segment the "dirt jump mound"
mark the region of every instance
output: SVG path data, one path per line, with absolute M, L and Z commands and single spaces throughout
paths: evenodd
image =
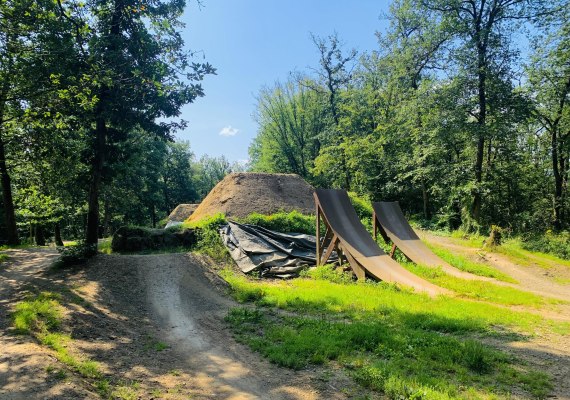
M 180 204 L 172 211 L 168 217 L 169 222 L 170 221 L 183 222 L 190 217 L 200 204 Z
M 228 217 L 243 218 L 254 212 L 267 215 L 282 211 L 288 212 L 296 210 L 304 214 L 314 214 L 313 188 L 303 179 L 299 175 L 291 174 L 247 173 L 234 173 L 227 176 L 215 186 L 189 218 L 188 221 L 196 221 L 208 216 L 223 213 Z

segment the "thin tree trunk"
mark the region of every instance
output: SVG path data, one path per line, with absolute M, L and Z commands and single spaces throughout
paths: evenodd
M 94 156 L 91 165 L 91 178 L 88 202 L 88 214 L 87 221 L 86 244 L 97 244 L 98 239 L 99 217 L 99 192 L 105 158 L 107 129 L 105 121 L 102 117 L 98 117 L 96 121 L 96 128 L 95 133 L 96 137 L 94 149 Z
M 60 224 L 61 223 L 57 222 L 54 227 L 54 231 L 55 241 L 56 246 L 64 246 L 61 235 L 61 231 Z
M 35 244 L 39 246 L 45 246 L 46 242 L 44 232 L 42 225 L 38 224 L 37 223 L 34 227 L 34 234 Z
M 11 179 L 7 167 L 4 143 L 0 131 L 0 169 L 2 192 L 3 205 L 5 217 L 7 236 L 7 243 L 10 245 L 17 245 L 20 243 L 16 224 L 15 211 L 11 187 Z
M 429 194 L 427 190 L 426 184 L 424 179 L 421 180 L 421 184 L 423 203 L 423 213 L 426 220 L 432 219 L 431 218 L 431 214 L 429 208 Z
M 551 139 L 552 161 L 553 173 L 555 182 L 554 205 L 553 204 L 554 211 L 554 217 L 553 226 L 556 231 L 561 230 L 562 226 L 562 205 L 563 183 L 563 176 L 559 168 L 558 144 L 557 127 L 552 128 Z
M 480 187 L 482 180 L 482 174 L 484 157 L 485 145 L 486 111 L 487 102 L 486 95 L 486 70 L 487 66 L 485 60 L 486 47 L 480 45 L 478 48 L 478 90 L 479 114 L 478 123 L 479 127 L 478 132 L 478 137 L 476 158 L 475 167 L 475 178 L 477 186 L 475 191 L 472 205 L 471 216 L 475 221 L 480 222 L 481 205 L 482 201 Z

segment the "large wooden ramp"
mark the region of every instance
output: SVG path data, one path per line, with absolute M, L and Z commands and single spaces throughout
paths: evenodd
M 327 260 L 331 252 L 336 249 L 340 257 L 344 256 L 359 279 L 363 279 L 367 275 L 383 281 L 401 284 L 432 295 L 447 293 L 447 291 L 413 274 L 404 268 L 385 253 L 380 248 L 360 221 L 345 190 L 316 189 L 314 194 L 317 211 L 317 254 L 318 264 L 323 263 Z M 327 228 L 322 243 L 320 232 L 320 222 L 322 218 Z
M 440 267 L 445 272 L 450 275 L 465 279 L 492 280 L 489 278 L 483 277 L 459 270 L 447 263 L 435 254 L 422 242 L 408 222 L 403 214 L 398 202 L 373 202 L 372 205 L 374 212 L 373 220 L 374 230 L 374 238 L 379 231 L 387 243 L 393 242 L 393 247 L 392 254 L 396 247 L 410 260 L 415 263 L 425 265 L 431 267 Z

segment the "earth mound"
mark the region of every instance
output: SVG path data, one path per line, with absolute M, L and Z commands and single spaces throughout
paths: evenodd
M 200 204 L 179 204 L 170 214 L 167 219 L 170 221 L 182 222 L 189 218 L 199 205 Z
M 304 214 L 314 214 L 315 210 L 313 195 L 314 188 L 297 174 L 284 174 L 250 173 L 233 173 L 228 175 L 214 187 L 190 217 L 187 221 L 196 221 L 208 216 L 223 213 L 228 217 L 243 218 L 254 212 L 267 215 L 282 211 L 288 212 L 296 210 Z

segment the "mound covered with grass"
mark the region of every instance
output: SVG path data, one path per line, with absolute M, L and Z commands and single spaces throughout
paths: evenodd
M 269 215 L 280 211 L 289 212 L 295 210 L 303 214 L 314 214 L 313 188 L 298 175 L 292 174 L 244 173 L 234 173 L 227 176 L 215 186 L 189 218 L 189 222 L 198 221 L 206 217 L 215 215 L 220 213 L 229 218 L 244 218 L 253 213 Z

